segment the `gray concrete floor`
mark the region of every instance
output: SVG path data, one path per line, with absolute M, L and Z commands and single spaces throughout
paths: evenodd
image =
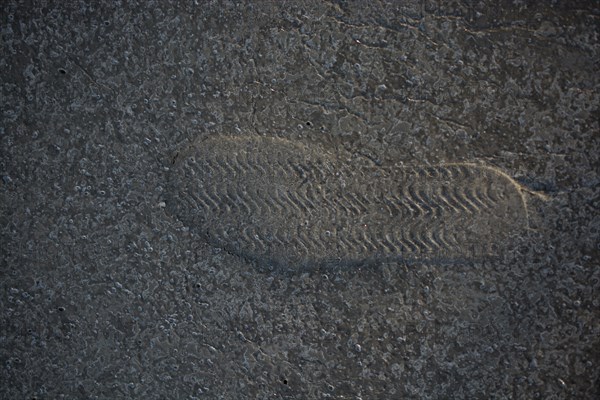
M 298 1 L 276 2 L 191 1 L 21 2 L 6 0 L 1 5 L 0 240 L 0 397 L 8 399 L 221 398 L 265 398 L 593 399 L 600 394 L 600 250 L 599 3 L 595 1 L 456 1 Z M 234 252 L 209 244 L 193 226 L 168 212 L 167 202 L 186 177 L 173 173 L 172 162 L 183 148 L 208 135 L 269 136 L 318 147 L 331 154 L 346 154 L 379 168 L 447 163 L 476 163 L 497 168 L 518 183 L 528 198 L 529 229 L 510 239 L 494 259 L 451 263 L 392 260 L 305 270 L 263 268 Z

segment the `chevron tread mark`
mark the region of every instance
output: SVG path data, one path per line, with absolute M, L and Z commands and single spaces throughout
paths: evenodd
M 278 138 L 213 136 L 194 143 L 174 164 L 169 178 L 168 211 L 212 244 L 264 264 L 281 266 L 288 269 L 311 268 L 338 262 L 353 264 L 368 260 L 393 259 L 451 260 L 496 256 L 490 249 L 503 247 L 510 237 L 525 227 L 526 208 L 519 186 L 506 175 L 490 167 L 468 164 L 396 167 L 359 166 L 317 147 Z

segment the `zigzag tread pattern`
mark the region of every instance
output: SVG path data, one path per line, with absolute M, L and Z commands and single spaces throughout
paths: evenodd
M 226 248 L 245 257 L 274 264 L 312 266 L 328 263 L 394 258 L 423 259 L 481 258 L 489 255 L 491 244 L 500 243 L 523 228 L 525 204 L 517 186 L 506 176 L 488 167 L 466 164 L 453 164 L 423 167 L 417 166 L 390 168 L 358 166 L 319 149 L 283 139 L 248 137 L 244 138 L 214 137 L 197 143 L 172 169 L 168 210 L 213 245 Z

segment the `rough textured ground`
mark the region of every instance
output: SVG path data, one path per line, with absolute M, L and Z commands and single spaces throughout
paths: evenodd
M 362 2 L 223 2 L 109 1 L 91 6 L 78 2 L 6 2 L 1 7 L 0 238 L 0 397 L 5 398 L 432 398 L 592 399 L 600 394 L 600 250 L 599 4 L 595 1 L 509 2 L 426 1 Z M 300 273 L 261 270 L 232 253 L 209 245 L 185 224 L 165 211 L 172 162 L 179 151 L 205 135 L 275 136 L 340 152 L 379 166 L 476 162 L 500 169 L 531 191 L 531 229 L 496 261 L 452 264 L 385 262 Z

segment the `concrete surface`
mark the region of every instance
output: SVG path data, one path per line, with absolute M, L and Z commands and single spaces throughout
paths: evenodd
M 599 3 L 595 1 L 465 1 L 321 2 L 144 1 L 68 2 L 4 0 L 1 7 L 0 242 L 0 397 L 8 399 L 220 398 L 449 399 L 594 399 L 600 394 L 600 250 Z M 215 134 L 276 136 L 349 154 L 377 166 L 432 165 L 447 162 L 486 164 L 504 172 L 529 192 L 530 229 L 494 260 L 452 264 L 385 262 L 299 273 L 261 270 L 242 258 L 206 243 L 189 226 L 166 212 L 169 168 L 178 151 L 201 137 Z

